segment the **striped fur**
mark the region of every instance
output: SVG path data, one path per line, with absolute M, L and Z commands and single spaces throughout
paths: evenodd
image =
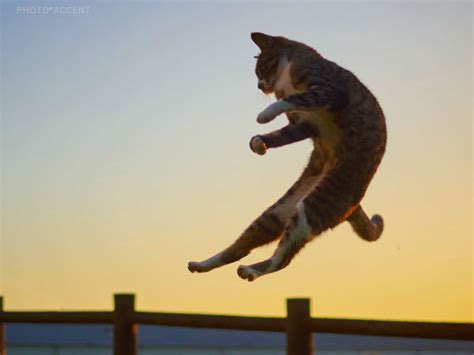
M 252 137 L 250 148 L 257 154 L 265 154 L 267 150 L 311 138 L 314 148 L 307 166 L 300 177 L 281 199 L 270 207 L 246 229 L 238 239 L 228 248 L 205 261 L 188 263 L 190 271 L 203 272 L 236 261 L 249 254 L 252 249 L 279 239 L 278 247 L 270 258 L 259 263 L 238 267 L 238 276 L 251 282 L 261 276 L 285 268 L 304 245 L 325 231 L 347 220 L 358 236 L 367 241 L 375 241 L 380 237 L 384 226 L 382 216 L 376 215 L 369 219 L 361 207 L 360 203 L 385 151 L 386 141 L 386 129 L 384 115 L 375 97 L 351 72 L 324 58 L 315 50 L 301 43 L 284 38 L 252 33 L 252 39 L 261 48 L 256 67 L 259 88 L 265 93 L 274 93 L 277 100 L 258 115 L 257 121 L 261 123 L 269 122 L 279 115 L 285 113 L 289 121 L 288 125 L 277 131 Z

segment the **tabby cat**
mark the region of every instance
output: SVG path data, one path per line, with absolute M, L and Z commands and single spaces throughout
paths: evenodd
M 384 114 L 376 99 L 366 86 L 359 81 L 353 73 L 324 58 L 314 49 L 302 43 L 284 38 L 252 32 L 251 37 L 262 52 L 257 56 L 256 71 L 259 88 L 266 94 L 274 93 L 277 100 L 257 116 L 258 123 L 267 123 L 284 112 L 289 120 L 289 125 L 270 133 L 253 137 L 250 142 L 250 149 L 261 156 L 270 148 L 274 148 L 311 138 L 314 147 L 307 165 L 300 177 L 288 191 L 249 226 L 233 244 L 221 252 L 203 262 L 189 262 L 188 267 L 191 272 L 205 272 L 241 259 L 250 253 L 252 249 L 280 239 L 277 249 L 269 259 L 251 265 L 238 267 L 238 276 L 250 282 L 263 275 L 277 271 L 287 266 L 298 251 L 307 243 L 325 231 L 336 226 L 344 221 L 348 221 L 357 235 L 368 241 L 375 241 L 380 237 L 384 226 L 382 217 L 378 215 L 368 218 L 360 203 L 385 151 L 386 141 L 386 128 Z

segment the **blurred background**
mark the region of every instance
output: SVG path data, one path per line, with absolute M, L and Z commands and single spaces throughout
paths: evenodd
M 55 14 L 49 10 L 32 11 L 34 6 L 73 6 L 68 2 L 2 2 L 1 139 L 1 291 L 7 309 L 110 309 L 114 292 L 136 292 L 138 309 L 147 310 L 282 316 L 286 297 L 310 297 L 313 302 L 313 316 L 326 317 L 473 322 L 472 146 L 472 2 L 247 2 L 181 1 L 77 2 L 81 13 Z M 202 275 L 188 273 L 187 261 L 205 259 L 232 243 L 254 218 L 285 192 L 302 170 L 312 146 L 308 141 L 273 150 L 261 158 L 247 148 L 250 137 L 285 125 L 284 116 L 265 126 L 256 124 L 256 115 L 275 99 L 260 94 L 253 68 L 258 50 L 249 38 L 252 31 L 285 36 L 314 46 L 323 56 L 354 72 L 374 92 L 386 114 L 388 129 L 388 150 L 362 204 L 367 213 L 382 213 L 387 226 L 380 240 L 372 244 L 360 240 L 346 223 L 312 242 L 282 271 L 247 284 L 236 276 L 237 263 Z M 275 244 L 256 251 L 241 262 L 247 264 L 266 259 L 273 251 Z

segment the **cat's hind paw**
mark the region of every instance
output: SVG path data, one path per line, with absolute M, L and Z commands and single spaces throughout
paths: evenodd
M 204 264 L 200 262 L 192 261 L 188 263 L 188 270 L 193 273 L 196 272 L 200 273 L 209 271 L 209 268 Z
M 240 265 L 237 270 L 238 275 L 243 279 L 249 281 L 249 282 L 253 281 L 261 275 L 262 274 L 258 271 L 248 266 L 242 265 Z

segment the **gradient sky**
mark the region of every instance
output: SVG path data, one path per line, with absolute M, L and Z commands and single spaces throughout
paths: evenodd
M 79 3 L 90 8 L 86 15 L 44 15 L 19 13 L 15 1 L 2 4 L 2 147 L 2 191 L 1 288 L 7 309 L 109 309 L 114 292 L 136 292 L 138 308 L 148 310 L 268 315 L 285 315 L 285 297 L 311 297 L 314 316 L 441 321 L 473 321 L 473 275 L 472 32 L 473 2 L 256 2 L 109 2 Z M 380 240 L 372 244 L 360 240 L 346 223 L 309 244 L 286 269 L 248 284 L 236 276 L 237 263 L 203 275 L 190 274 L 186 268 L 188 260 L 201 260 L 228 246 L 262 210 L 283 194 L 300 173 L 310 152 L 311 142 L 302 142 L 257 156 L 247 148 L 250 137 L 285 125 L 283 116 L 265 127 L 256 124 L 256 115 L 274 100 L 259 93 L 253 69 L 258 51 L 249 36 L 253 30 L 287 37 L 313 45 L 322 55 L 353 71 L 377 96 L 386 114 L 389 136 L 386 154 L 362 204 L 367 213 L 382 213 L 387 226 Z M 270 256 L 275 244 L 256 251 L 241 263 L 248 264 Z M 55 7 L 69 3 L 47 2 Z

